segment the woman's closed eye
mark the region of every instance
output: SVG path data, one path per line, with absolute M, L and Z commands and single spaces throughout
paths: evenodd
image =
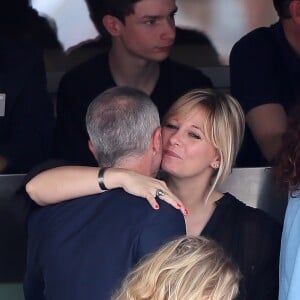
M 176 125 L 171 123 L 168 123 L 163 126 L 170 129 L 178 129 L 178 125 L 177 127 Z
M 189 136 L 196 139 L 201 139 L 201 136 L 198 134 L 193 132 L 189 132 Z

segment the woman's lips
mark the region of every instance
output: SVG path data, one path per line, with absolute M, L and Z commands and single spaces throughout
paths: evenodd
M 164 155 L 177 158 L 180 159 L 182 158 L 176 153 L 170 150 L 164 150 Z

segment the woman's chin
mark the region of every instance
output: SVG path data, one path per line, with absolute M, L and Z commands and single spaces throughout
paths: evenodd
M 177 176 L 178 172 L 179 173 L 177 169 L 177 167 L 176 169 L 173 165 L 173 167 L 167 164 L 163 164 L 162 162 L 161 168 L 163 171 L 164 172 L 170 175 Z

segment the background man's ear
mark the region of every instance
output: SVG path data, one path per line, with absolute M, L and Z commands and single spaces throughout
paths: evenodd
M 121 26 L 122 25 L 120 20 L 117 17 L 109 15 L 105 15 L 103 18 L 103 24 L 104 26 L 111 36 L 118 36 L 120 32 Z
M 88 141 L 88 145 L 89 149 L 93 155 L 96 160 L 97 160 L 96 152 L 94 147 L 91 141 L 89 139 Z

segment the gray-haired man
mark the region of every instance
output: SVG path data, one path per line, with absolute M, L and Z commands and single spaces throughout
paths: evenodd
M 165 242 L 179 235 L 185 235 L 185 225 L 183 217 L 179 211 L 160 201 L 160 212 L 153 210 L 148 203 L 117 188 L 98 195 L 80 198 L 55 205 L 40 208 L 32 213 L 29 222 L 29 230 L 27 270 L 24 285 L 26 299 L 64 299 L 109 299 L 114 290 L 129 270 L 146 254 L 155 250 Z M 159 115 L 157 109 L 148 96 L 142 92 L 132 88 L 122 87 L 116 87 L 106 91 L 96 98 L 89 106 L 86 117 L 87 127 L 90 138 L 90 148 L 97 160 L 100 167 L 115 166 L 131 169 L 145 175 L 154 175 L 159 167 L 161 158 L 161 143 Z

